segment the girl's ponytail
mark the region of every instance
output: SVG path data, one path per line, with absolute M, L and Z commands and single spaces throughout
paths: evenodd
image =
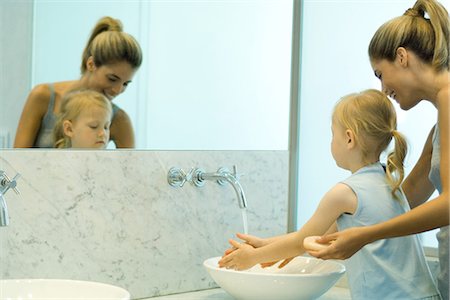
M 386 171 L 387 178 L 392 188 L 392 195 L 397 199 L 397 192 L 399 191 L 404 178 L 404 162 L 407 152 L 407 144 L 404 136 L 395 129 L 391 131 L 394 142 L 394 148 L 393 152 L 389 153 L 387 158 Z

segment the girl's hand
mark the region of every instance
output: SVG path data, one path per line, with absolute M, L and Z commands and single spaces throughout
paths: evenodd
M 246 234 L 238 233 L 236 235 L 239 239 L 252 246 L 255 248 L 258 248 L 268 244 L 268 240 L 264 239 L 254 236 Z M 224 255 L 223 257 L 231 253 L 237 249 L 233 247 L 232 247 L 225 250 Z
M 218 263 L 219 267 L 223 267 L 238 270 L 242 270 L 249 269 L 257 263 L 254 260 L 254 254 L 255 248 L 247 243 L 240 243 L 231 239 L 230 238 L 229 242 L 234 250 L 230 252 L 224 256 L 222 258 Z
M 248 244 L 254 247 L 254 248 L 258 248 L 264 246 L 268 244 L 267 240 L 265 239 L 250 235 L 246 234 L 238 233 L 235 235 L 240 239 L 244 241 Z
M 346 259 L 350 257 L 368 243 L 368 241 L 364 234 L 365 227 L 354 227 L 331 234 L 323 236 L 317 239 L 316 242 L 323 244 L 330 244 L 325 249 L 319 250 L 306 249 L 309 254 L 315 257 L 323 259 Z

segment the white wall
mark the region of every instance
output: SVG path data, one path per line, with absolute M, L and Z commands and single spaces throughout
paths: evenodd
M 4 148 L 11 147 L 14 139 L 15 133 L 24 102 L 27 96 L 31 79 L 31 58 L 32 24 L 33 4 L 29 1 L 2 0 L 0 3 L 0 102 L 0 148 Z
M 402 15 L 405 10 L 414 4 L 414 1 L 373 1 L 369 0 L 349 1 L 340 0 L 328 1 L 308 1 L 304 1 L 302 43 L 303 43 L 301 95 L 300 135 L 298 227 L 303 225 L 312 214 L 324 193 L 337 182 L 347 177 L 351 174 L 338 168 L 335 164 L 330 152 L 331 130 L 331 113 L 335 102 L 344 95 L 370 88 L 381 88 L 379 80 L 374 76 L 369 61 L 367 50 L 370 40 L 379 26 L 391 18 Z M 421 152 L 428 133 L 437 120 L 436 110 L 428 103 L 422 103 L 406 113 L 397 107 L 399 128 L 409 138 L 410 152 L 406 162 L 407 172 L 411 170 Z M 433 231 L 424 235 L 424 245 L 429 246 L 437 246 Z
M 279 0 L 199 1 L 189 0 L 167 1 L 84 1 L 80 0 L 48 1 L 35 0 L 35 33 L 33 59 L 33 84 L 78 78 L 82 51 L 91 30 L 97 20 L 106 14 L 122 20 L 125 31 L 135 36 L 140 42 L 144 52 L 143 64 L 126 93 L 117 98 L 116 103 L 127 111 L 133 120 L 137 137 L 137 147 L 148 149 L 247 149 L 286 150 L 288 143 L 289 106 L 292 16 L 292 0 Z

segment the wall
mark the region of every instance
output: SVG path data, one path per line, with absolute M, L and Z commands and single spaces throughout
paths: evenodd
M 17 172 L 23 176 L 18 180 L 19 196 L 10 190 L 6 195 L 10 216 L 10 227 L 0 227 L 0 278 L 65 278 L 98 281 L 120 286 L 130 290 L 133 299 L 209 288 L 215 285 L 201 265 L 206 258 L 220 255 L 227 247 L 227 239 L 243 229 L 243 222 L 234 191 L 230 185 L 221 186 L 214 182 L 209 182 L 201 189 L 187 183 L 182 189 L 168 186 L 166 177 L 169 169 L 176 166 L 186 169 L 199 166 L 207 171 L 214 171 L 223 166 L 230 168 L 236 163 L 239 173 L 245 173 L 240 180 L 248 199 L 249 233 L 261 236 L 269 236 L 286 232 L 287 211 L 288 151 L 214 151 L 204 152 L 174 151 L 77 151 L 1 150 L 0 155 L 0 169 L 13 177 Z
M 29 1 L 2 0 L 0 3 L 0 102 L 0 148 L 11 147 L 20 115 L 31 84 L 31 55 L 32 39 L 33 3 Z

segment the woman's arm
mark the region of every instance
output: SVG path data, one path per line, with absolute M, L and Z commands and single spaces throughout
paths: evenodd
M 351 256 L 365 245 L 379 239 L 396 237 L 419 233 L 433 229 L 449 225 L 449 179 L 449 158 L 450 154 L 449 149 L 450 124 L 449 119 L 450 103 L 448 90 L 438 96 L 438 121 L 440 132 L 440 171 L 442 190 L 439 196 L 419 206 L 404 214 L 382 223 L 365 227 L 356 227 L 322 237 L 320 242 L 325 243 L 333 241 L 332 245 L 321 251 L 309 251 L 310 254 L 316 257 L 326 259 L 345 259 Z M 411 187 L 410 193 L 414 192 L 421 193 L 421 191 L 415 190 L 419 187 Z
M 357 205 L 357 201 L 356 196 L 348 186 L 343 184 L 337 184 L 323 197 L 312 217 L 308 221 L 299 231 L 285 235 L 276 239 L 271 243 L 259 248 L 255 248 L 245 243 L 239 243 L 230 239 L 230 243 L 237 249 L 224 257 L 219 262 L 220 267 L 230 267 L 241 270 L 249 268 L 258 263 L 270 262 L 292 257 L 297 256 L 305 252 L 303 245 L 304 237 L 324 234 L 332 227 L 339 216 L 344 213 L 354 213 Z
M 113 118 L 110 130 L 110 138 L 115 144 L 117 148 L 135 148 L 134 132 L 131 121 L 129 117 L 125 111 L 121 109 L 119 109 Z
M 30 93 L 25 104 L 19 121 L 14 142 L 14 148 L 28 148 L 33 147 L 39 129 L 43 118 L 46 113 L 48 107 L 50 95 L 50 91 L 47 85 L 41 84 L 43 85 L 37 85 Z
M 405 194 L 411 208 L 415 208 L 417 206 L 426 202 L 435 190 L 435 188 L 429 180 L 428 175 L 430 171 L 431 166 L 432 146 L 432 139 L 435 128 L 433 127 L 429 134 L 427 139 L 423 150 L 416 164 L 413 169 L 402 184 L 402 188 Z

